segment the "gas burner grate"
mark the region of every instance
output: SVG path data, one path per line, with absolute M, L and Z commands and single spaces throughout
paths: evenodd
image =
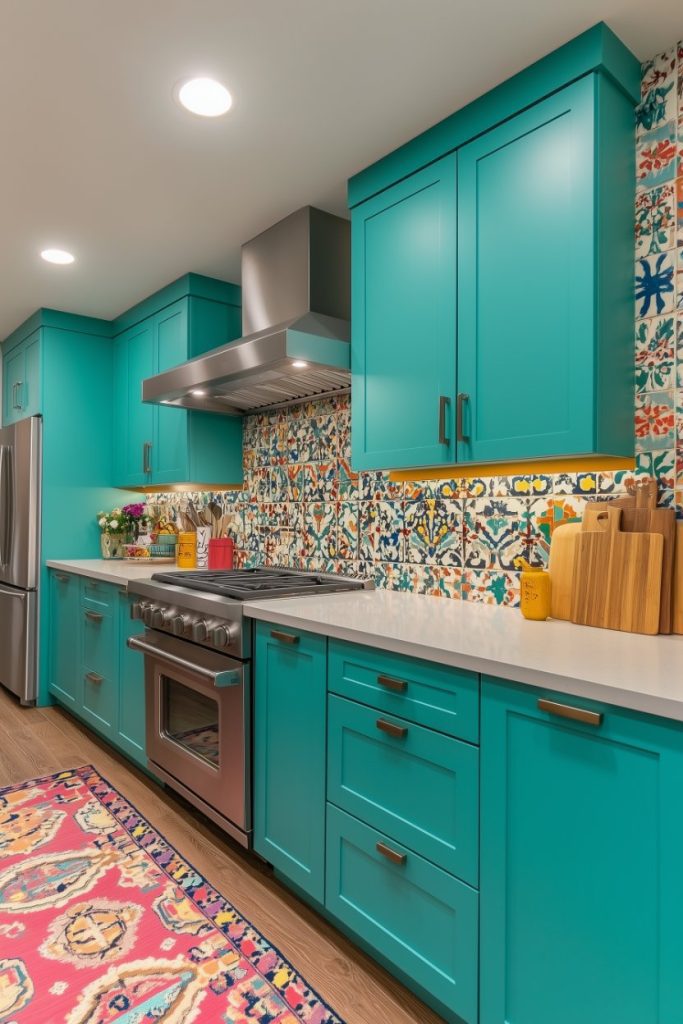
M 246 601 L 260 598 L 292 596 L 364 589 L 367 585 L 364 580 L 322 573 L 310 573 L 278 568 L 253 568 L 238 570 L 200 570 L 188 572 L 165 572 L 156 574 L 151 578 L 155 581 L 198 591 Z

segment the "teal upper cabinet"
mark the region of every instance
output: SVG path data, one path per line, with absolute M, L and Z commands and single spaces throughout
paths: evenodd
M 352 261 L 354 279 L 352 355 L 353 371 L 353 462 L 360 467 L 405 467 L 454 461 L 455 346 L 456 316 L 456 157 L 451 155 L 369 200 L 354 214 Z
M 239 337 L 241 330 L 239 289 L 232 285 L 188 274 L 115 321 L 116 340 L 115 409 L 117 426 L 115 430 L 115 482 L 118 486 L 142 488 L 187 483 L 208 486 L 239 484 L 242 480 L 241 449 L 242 427 L 240 419 L 142 403 L 142 382 L 147 378 Z
M 482 681 L 481 782 L 481 919 L 480 1024 L 605 1024 L 652 1024 L 679 1020 L 683 1003 L 683 975 L 679 967 L 683 945 L 683 817 L 680 813 L 680 795 L 683 788 L 683 730 L 680 725 L 496 680 Z M 590 712 L 583 721 L 562 716 L 573 711 Z
M 356 469 L 399 469 L 591 455 L 633 456 L 632 404 L 633 108 L 637 96 L 638 62 L 601 24 L 351 180 L 348 191 L 352 208 L 353 462 Z
M 41 362 L 40 358 L 41 330 L 35 330 L 25 339 L 7 349 L 3 356 L 3 424 L 9 425 L 23 418 L 41 412 L 40 400 Z

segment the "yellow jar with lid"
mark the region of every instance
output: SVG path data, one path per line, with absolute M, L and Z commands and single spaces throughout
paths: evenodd
M 177 568 L 190 569 L 196 568 L 197 561 L 196 548 L 196 533 L 192 532 L 182 532 L 178 534 L 177 555 Z
M 527 619 L 537 621 L 544 621 L 549 617 L 551 606 L 551 581 L 550 574 L 541 567 L 532 567 L 523 557 L 515 560 L 516 567 L 522 570 L 520 576 L 520 608 L 523 616 Z

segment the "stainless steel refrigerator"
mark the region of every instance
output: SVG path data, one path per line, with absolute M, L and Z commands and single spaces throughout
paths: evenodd
M 11 426 L 0 429 L 0 683 L 18 696 L 23 703 L 35 702 L 37 694 L 39 605 L 38 596 L 41 562 L 41 525 L 42 419 L 36 416 L 24 419 Z

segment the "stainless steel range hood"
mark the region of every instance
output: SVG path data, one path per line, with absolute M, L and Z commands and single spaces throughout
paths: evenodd
M 193 408 L 235 415 L 344 390 L 350 385 L 350 226 L 347 220 L 306 206 L 242 246 L 242 319 L 243 337 L 143 382 L 143 401 Z

